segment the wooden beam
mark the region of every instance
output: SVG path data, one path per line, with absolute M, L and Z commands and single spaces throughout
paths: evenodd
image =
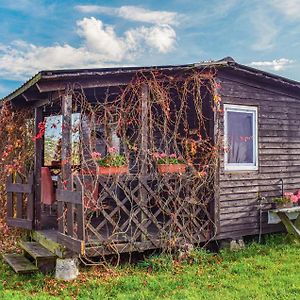
M 32 230 L 32 220 L 13 218 L 7 218 L 6 221 L 7 225 L 13 227 L 21 228 L 25 229 Z
M 85 255 L 85 242 L 69 236 L 59 232 L 57 236 L 57 239 L 58 243 L 59 243 L 72 251 L 77 254 L 84 255 Z
M 130 83 L 133 77 L 127 75 L 125 78 L 125 76 L 114 78 L 112 76 L 108 76 L 96 78 L 91 77 L 86 79 L 79 78 L 75 80 L 71 78 L 60 78 L 57 80 L 46 81 L 42 81 L 36 84 L 37 87 L 40 92 L 61 91 L 65 90 L 68 85 L 72 84 L 76 87 L 80 88 L 89 89 L 87 88 L 106 87 L 119 86 L 126 85 Z
M 296 227 L 296 228 L 300 230 L 300 212 L 296 219 L 294 224 Z
M 285 226 L 288 233 L 291 237 L 296 243 L 300 243 L 300 229 L 295 226 L 291 220 L 289 220 L 289 219 L 285 212 L 280 212 L 280 210 L 277 214 L 281 220 L 282 222 Z M 298 222 L 297 220 L 297 224 L 298 226 Z
M 78 191 L 61 190 L 57 190 L 56 194 L 56 198 L 58 202 L 63 201 L 61 202 L 77 204 L 82 204 L 82 193 Z
M 30 184 L 16 183 L 8 182 L 6 188 L 6 192 L 23 193 L 31 193 L 32 189 L 32 186 Z
M 45 100 L 43 101 L 48 100 L 48 94 L 41 95 L 38 91 L 34 92 L 35 91 L 31 92 L 25 92 L 21 94 L 24 99 L 28 102 L 39 101 L 43 100 Z
M 44 100 L 39 100 L 31 102 L 30 105 L 31 103 L 33 108 L 37 108 L 42 107 L 49 104 L 50 103 L 49 99 L 42 99 Z
M 43 138 L 39 139 L 36 139 L 34 143 L 35 155 L 34 174 L 35 179 L 34 190 L 35 194 L 34 199 L 35 199 L 34 204 L 34 215 L 35 223 L 34 225 L 37 230 L 41 228 L 41 168 L 43 164 Z M 34 132 L 35 136 L 39 133 L 39 123 L 43 121 L 43 114 L 42 107 L 39 107 L 35 108 L 35 128 Z
M 35 108 L 47 105 L 54 102 L 58 101 L 61 97 L 60 93 L 57 91 L 55 91 L 47 94 L 47 98 L 30 102 L 31 106 L 34 108 Z

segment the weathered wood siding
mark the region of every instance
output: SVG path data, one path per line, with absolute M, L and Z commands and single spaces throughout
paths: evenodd
M 283 179 L 285 191 L 294 192 L 300 188 L 300 99 L 290 95 L 288 89 L 281 89 L 277 86 L 260 85 L 258 82 L 224 75 L 220 75 L 222 103 L 230 104 L 258 106 L 258 153 L 259 167 L 258 171 L 224 172 L 224 159 L 223 154 L 220 160 L 219 189 L 219 215 L 218 238 L 231 238 L 259 233 L 259 219 L 258 195 L 260 194 L 270 201 L 272 197 L 281 195 L 280 177 Z M 263 232 L 271 232 L 281 230 L 282 225 L 267 225 L 267 212 L 262 215 Z M 271 205 L 266 203 L 263 207 L 264 211 L 268 209 Z M 221 131 L 223 136 L 223 120 L 221 120 Z

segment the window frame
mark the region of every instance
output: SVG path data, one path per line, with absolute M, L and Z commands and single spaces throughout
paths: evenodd
M 224 151 L 224 167 L 225 171 L 254 171 L 258 170 L 258 107 L 256 106 L 234 105 L 230 104 L 224 104 L 224 144 L 226 148 L 228 145 L 228 122 L 227 124 L 228 116 L 228 112 L 232 112 L 251 113 L 253 117 L 252 127 L 253 133 L 253 157 L 254 163 L 228 163 L 228 151 Z

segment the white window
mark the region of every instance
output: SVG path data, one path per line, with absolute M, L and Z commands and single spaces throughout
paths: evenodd
M 247 170 L 258 170 L 258 162 L 257 123 L 257 107 L 233 105 L 228 105 L 224 104 L 224 119 L 225 157 L 225 170 L 234 170 L 238 171 Z

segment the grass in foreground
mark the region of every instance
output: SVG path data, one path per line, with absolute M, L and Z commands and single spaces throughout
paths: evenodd
M 252 242 L 245 250 L 237 252 L 224 251 L 216 255 L 201 251 L 195 251 L 184 263 L 173 259 L 169 256 L 163 255 L 152 257 L 134 266 L 124 266 L 103 271 L 98 268 L 91 268 L 83 270 L 79 278 L 73 282 L 57 282 L 53 277 L 40 274 L 29 276 L 15 274 L 0 260 L 0 300 L 12 299 L 16 300 L 39 299 L 149 299 L 287 299 L 300 299 L 300 269 L 299 256 L 300 246 L 286 243 L 283 236 L 271 236 L 263 246 Z

